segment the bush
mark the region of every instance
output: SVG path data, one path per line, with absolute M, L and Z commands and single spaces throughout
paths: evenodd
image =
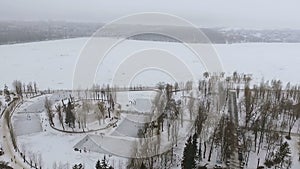
M 266 166 L 269 168 L 271 168 L 274 164 L 272 160 L 269 160 L 267 159 L 264 164 Z

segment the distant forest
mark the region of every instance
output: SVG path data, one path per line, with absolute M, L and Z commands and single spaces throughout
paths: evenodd
M 50 40 L 64 39 L 82 37 L 89 37 L 105 24 L 99 23 L 87 23 L 65 22 L 58 22 L 54 21 L 44 22 L 31 22 L 9 21 L 2 21 L 0 24 L 0 45 L 9 44 L 31 42 Z M 208 38 L 213 43 L 219 44 L 228 43 L 260 42 L 271 43 L 277 42 L 292 43 L 296 43 L 300 42 L 300 30 L 292 30 L 288 29 L 280 30 L 254 30 L 240 29 L 218 28 L 199 28 Z M 154 34 L 150 31 L 160 29 L 166 32 L 173 32 L 183 37 L 183 41 L 190 43 L 205 43 L 208 41 L 201 39 L 197 39 L 196 40 L 191 28 L 176 26 L 154 26 L 132 25 L 119 25 L 112 30 L 108 30 L 100 33 L 99 36 L 106 37 L 126 37 L 137 30 L 146 30 L 150 33 L 141 34 L 129 37 L 129 39 L 140 40 L 159 41 L 178 42 L 178 40 L 167 36 Z

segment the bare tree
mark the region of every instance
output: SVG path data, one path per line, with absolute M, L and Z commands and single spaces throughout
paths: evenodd
M 197 133 L 197 134 L 200 138 L 199 145 L 199 150 L 198 155 L 200 160 L 202 160 L 202 152 L 201 145 L 202 147 L 201 143 L 202 145 L 201 135 L 203 128 L 203 126 L 208 117 L 208 115 L 206 114 L 204 106 L 200 105 L 198 109 L 198 115 L 195 122 L 195 129 Z
M 27 96 L 28 96 L 26 92 L 26 85 L 27 84 L 23 83 L 23 92 L 27 98 Z
M 33 84 L 35 95 L 37 95 L 37 89 L 38 91 L 37 87 L 37 83 L 35 82 L 33 82 Z
M 84 90 L 85 98 L 86 100 L 88 97 L 88 90 L 89 92 L 88 88 Z
M 255 107 L 254 97 L 252 97 L 252 94 L 249 86 L 248 85 L 245 87 L 244 94 L 245 102 L 244 100 L 245 105 L 246 113 L 245 111 L 246 115 L 246 123 L 245 125 L 247 129 L 249 123 L 251 119 L 252 116 L 253 118 L 254 105 Z
M 53 116 L 54 116 L 52 110 L 52 103 L 48 98 L 47 96 L 45 99 L 44 106 L 46 110 L 50 125 L 53 125 L 54 127 Z
M 187 105 L 188 111 L 189 109 L 190 116 L 190 120 L 192 120 L 192 119 L 194 108 L 195 99 L 193 97 L 193 93 L 191 92 L 188 104 Z
M 56 106 L 55 107 L 58 114 L 59 122 L 61 123 L 63 130 L 65 130 L 64 125 L 62 111 L 62 106 L 59 104 Z
M 185 86 L 186 90 L 190 91 L 191 90 L 193 89 L 193 82 L 191 81 L 187 81 Z
M 299 103 L 296 105 L 292 105 L 292 102 L 288 102 L 286 106 L 287 106 L 286 109 L 288 117 L 287 119 L 288 129 L 288 134 L 287 139 L 290 139 L 291 138 L 290 134 L 291 136 L 291 131 L 294 125 L 299 118 L 300 114 L 300 103 Z
M 101 123 L 100 121 L 102 117 L 103 120 L 103 124 L 104 123 L 105 115 L 105 106 L 104 102 L 98 102 L 97 104 L 99 111 L 99 113 L 97 113 L 97 117 L 99 121 L 99 126 Z
M 16 92 L 16 94 L 20 96 L 21 98 L 22 96 L 22 82 L 18 80 L 16 80 L 13 82 L 13 86 Z
M 32 82 L 29 82 L 27 85 L 27 92 L 30 96 L 33 95 L 33 89 Z
M 80 115 L 82 116 L 81 119 L 83 127 L 81 128 L 85 128 L 86 127 L 87 113 L 91 111 L 91 105 L 87 102 L 89 101 L 83 101 L 82 108 L 83 111 L 82 111 Z

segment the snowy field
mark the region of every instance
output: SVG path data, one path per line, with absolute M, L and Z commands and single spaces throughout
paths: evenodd
M 77 59 L 88 38 L 71 39 L 10 45 L 0 45 L 0 54 L 1 64 L 0 71 L 5 72 L 13 68 L 9 75 L 5 75 L 1 77 L 0 86 L 4 86 L 4 84 L 11 85 L 13 80 L 18 79 L 24 82 L 37 81 L 39 88 L 46 89 L 49 87 L 59 89 L 68 89 L 72 88 L 72 79 Z M 224 71 L 231 74 L 234 71 L 252 73 L 255 81 L 260 82 L 261 78 L 270 79 L 276 78 L 286 82 L 290 81 L 294 83 L 298 82 L 296 78 L 296 74 L 299 70 L 300 60 L 300 43 L 289 44 L 275 43 L 243 43 L 241 44 L 218 44 L 214 45 L 223 65 Z M 195 57 L 193 53 L 187 49 L 182 44 L 176 43 L 158 42 L 126 40 L 114 48 L 107 56 L 103 62 L 104 64 L 98 68 L 95 78 L 96 82 L 101 84 L 110 82 L 114 71 L 124 58 L 136 51 L 152 48 L 156 48 L 167 51 L 179 57 L 201 78 L 204 69 L 200 62 Z M 150 71 L 138 75 L 131 82 L 143 85 L 154 85 L 160 81 L 173 81 L 167 75 L 160 72 Z M 184 76 L 181 80 L 187 80 Z
M 86 153 L 82 154 L 73 150 L 73 145 L 74 145 L 83 138 L 78 135 L 74 135 L 62 133 L 62 134 L 47 132 L 43 132 L 34 134 L 30 135 L 30 137 L 26 136 L 22 136 L 18 137 L 18 140 L 21 151 L 24 151 L 28 154 L 33 154 L 33 153 L 37 156 L 42 153 L 43 166 L 47 166 L 47 168 L 51 168 L 57 160 L 57 164 L 61 163 L 62 166 L 66 165 L 71 166 L 81 160 L 86 166 L 86 168 L 93 168 L 96 160 L 98 160 L 97 156 L 90 153 Z M 68 167 L 63 167 L 66 168 Z
M 59 92 L 51 95 L 41 96 L 31 99 L 25 99 L 24 104 L 17 108 L 12 118 L 14 129 L 16 133 L 18 146 L 23 153 L 24 151 L 28 158 L 33 159 L 41 159 L 44 167 L 48 168 L 52 168 L 56 165 L 58 167 L 64 168 L 68 168 L 79 162 L 85 165 L 86 168 L 93 168 L 97 160 L 103 158 L 101 154 L 88 151 L 89 152 L 82 152 L 82 153 L 74 151 L 74 146 L 87 135 L 85 134 L 72 134 L 62 133 L 54 130 L 50 127 L 45 115 L 44 104 L 45 97 L 47 97 L 54 102 L 66 97 L 67 93 L 63 92 Z M 113 165 L 119 165 L 123 166 L 125 162 L 123 158 L 114 157 L 110 162 L 115 164 Z M 118 139 L 105 138 L 106 141 L 105 146 L 111 145 L 112 140 L 118 141 Z M 91 134 L 97 135 L 101 135 L 101 132 L 94 132 Z M 30 111 L 37 111 L 35 112 L 27 113 Z M 34 109 L 39 107 L 42 109 Z M 119 149 L 121 147 L 115 146 Z M 107 156 L 109 160 L 111 158 Z
M 148 114 L 137 115 L 139 114 L 122 113 L 121 120 L 117 123 L 117 127 L 99 131 L 83 134 L 74 134 L 62 133 L 52 129 L 49 125 L 43 106 L 43 101 L 46 96 L 42 96 L 27 100 L 18 108 L 13 116 L 13 122 L 17 137 L 17 144 L 21 151 L 26 153 L 29 158 L 37 158 L 42 159 L 43 167 L 51 168 L 55 165 L 60 166 L 65 166 L 62 168 L 67 168 L 79 162 L 83 164 L 88 168 L 93 168 L 97 160 L 102 158 L 105 153 L 110 160 L 110 164 L 118 168 L 125 168 L 128 159 L 126 157 L 131 156 L 135 146 L 138 130 L 143 126 L 143 122 L 150 120 Z M 149 99 L 157 92 L 147 92 L 143 93 L 139 91 L 134 91 L 129 96 L 124 92 L 118 93 L 118 97 L 122 105 L 126 103 L 128 104 L 128 100 Z M 187 134 L 189 133 L 191 125 L 188 119 L 183 121 L 185 127 L 180 129 L 179 134 L 180 135 L 179 142 L 184 143 Z M 53 101 L 58 100 L 65 97 L 67 93 L 63 93 L 59 92 L 51 95 L 47 95 L 48 98 Z M 162 146 L 160 151 L 165 152 L 169 147 L 170 142 L 167 140 L 165 131 L 162 138 Z M 26 115 L 30 113 L 23 113 L 27 110 L 36 110 L 38 113 L 31 113 L 29 117 Z M 137 101 L 135 105 L 143 107 L 146 103 Z M 41 106 L 41 113 L 35 108 Z M 74 147 L 83 151 L 74 151 Z M 150 105 L 152 104 L 147 102 L 146 107 Z M 89 137 L 89 141 L 85 139 Z

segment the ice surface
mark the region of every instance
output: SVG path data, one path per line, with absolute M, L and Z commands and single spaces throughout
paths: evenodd
M 52 88 L 59 89 L 68 89 L 72 88 L 72 79 L 77 59 L 88 38 L 71 39 L 10 45 L 0 45 L 0 57 L 1 63 L 0 72 L 4 72 L 1 77 L 0 86 L 9 85 L 16 79 L 22 80 L 23 82 L 38 81 L 38 87 L 42 89 Z M 223 65 L 225 72 L 230 73 L 235 71 L 253 74 L 255 80 L 260 82 L 261 78 L 270 79 L 276 78 L 286 82 L 290 81 L 296 83 L 296 74 L 299 70 L 300 58 L 300 43 L 242 43 L 240 44 L 218 44 L 214 45 L 217 53 Z M 98 67 L 98 71 L 95 74 L 95 81 L 101 84 L 107 83 L 111 81 L 114 72 L 122 60 L 129 55 L 138 50 L 145 50 L 151 48 L 155 48 L 167 51 L 180 58 L 195 73 L 197 77 L 202 77 L 204 67 L 191 51 L 181 44 L 177 43 L 142 41 L 126 40 L 112 49 L 107 56 L 102 65 Z M 167 76 L 155 71 L 151 73 L 147 72 L 132 79 L 132 83 L 147 85 L 154 85 L 160 81 L 173 81 Z M 182 81 L 189 80 L 182 76 Z M 9 69 L 14 70 L 6 73 Z M 123 72 L 125 76 L 127 72 Z

